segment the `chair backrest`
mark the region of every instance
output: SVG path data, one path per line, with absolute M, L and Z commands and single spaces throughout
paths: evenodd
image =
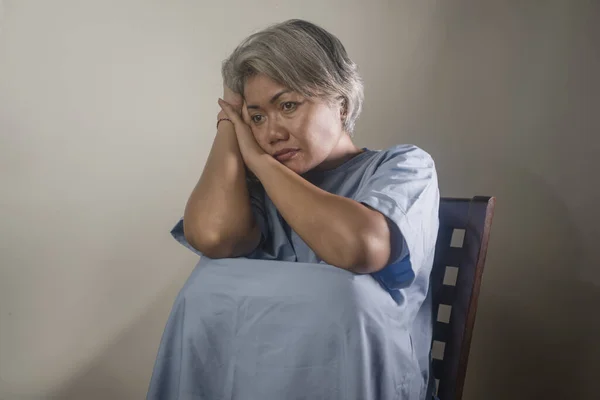
M 484 266 L 495 203 L 495 197 L 475 197 L 470 199 L 441 198 L 440 207 L 440 225 L 434 263 L 431 278 L 434 322 L 432 352 L 433 375 L 436 380 L 437 394 L 440 400 L 461 400 L 473 328 L 475 320 L 479 291 Z

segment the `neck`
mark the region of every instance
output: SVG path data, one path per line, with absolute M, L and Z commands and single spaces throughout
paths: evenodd
M 340 138 L 337 144 L 326 160 L 314 169 L 322 171 L 333 169 L 341 165 L 345 162 L 357 155 L 363 152 L 363 150 L 356 146 L 352 141 L 351 137 L 347 133 L 343 133 Z

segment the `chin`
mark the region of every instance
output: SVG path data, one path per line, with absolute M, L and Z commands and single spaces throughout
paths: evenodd
M 301 166 L 295 165 L 291 163 L 289 164 L 291 165 L 286 165 L 284 164 L 287 168 L 299 175 L 301 175 L 307 172 L 310 170 Z
M 303 159 L 303 157 L 296 157 L 286 162 L 281 163 L 294 172 L 299 175 L 301 175 L 309 171 L 315 167 L 312 166 Z

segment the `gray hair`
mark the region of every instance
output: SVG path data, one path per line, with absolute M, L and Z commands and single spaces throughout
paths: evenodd
M 363 96 L 363 84 L 355 63 L 349 58 L 345 49 L 339 39 L 321 27 L 303 20 L 293 19 L 269 27 L 246 38 L 222 64 L 222 73 L 225 85 L 237 93 L 243 94 L 246 81 L 253 75 L 262 74 L 306 97 L 319 97 L 331 102 L 342 101 L 345 113 L 343 129 L 351 135 L 357 119 L 362 109 Z

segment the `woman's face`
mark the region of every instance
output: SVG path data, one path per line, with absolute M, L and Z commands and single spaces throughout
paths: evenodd
M 330 105 L 325 101 L 315 98 L 306 98 L 262 74 L 258 74 L 250 78 L 246 83 L 244 93 L 250 119 L 249 124 L 256 139 L 261 148 L 296 173 L 301 174 L 320 166 L 324 167 L 333 162 L 339 157 L 340 150 L 335 149 L 344 141 L 340 139 L 347 135 L 343 130 L 340 104 Z

